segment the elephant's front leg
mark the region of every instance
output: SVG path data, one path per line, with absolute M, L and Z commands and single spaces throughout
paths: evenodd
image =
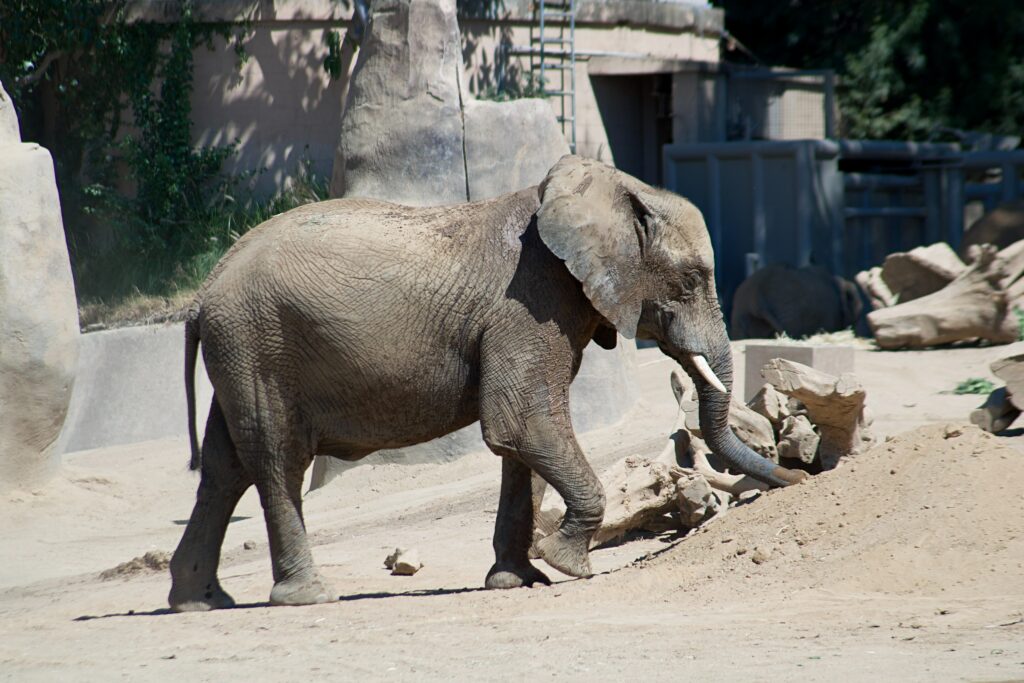
M 554 487 L 564 500 L 567 510 L 559 529 L 534 544 L 538 553 L 549 565 L 571 576 L 586 577 L 592 574 L 589 558 L 590 541 L 603 519 L 605 500 L 603 488 L 576 441 L 569 416 L 568 392 L 571 362 L 557 363 L 525 355 L 520 347 L 509 353 L 485 344 L 482 362 L 480 404 L 480 417 L 484 440 L 493 452 L 526 465 Z M 515 509 L 522 518 L 532 519 L 531 489 L 529 476 L 521 472 L 509 494 L 516 497 Z M 530 544 L 524 542 L 522 562 L 526 562 Z M 516 527 L 525 538 L 527 523 Z
M 530 493 L 532 473 L 530 469 L 510 456 L 504 456 L 502 460 L 502 476 L 500 497 L 493 541 L 495 563 L 487 574 L 485 585 L 489 588 L 514 588 L 524 586 L 532 587 L 536 582 L 550 586 L 550 579 L 530 563 L 528 555 L 533 538 L 533 506 Z

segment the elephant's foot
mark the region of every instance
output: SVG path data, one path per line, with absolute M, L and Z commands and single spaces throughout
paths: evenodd
M 235 602 L 231 596 L 222 589 L 218 583 L 214 582 L 198 590 L 183 588 L 173 584 L 168 599 L 171 609 L 176 612 L 203 611 L 231 608 L 235 606 Z
M 568 575 L 583 578 L 592 576 L 591 566 L 589 558 L 589 540 L 582 535 L 566 535 L 563 531 L 559 530 L 535 543 L 536 550 L 542 559 L 551 566 Z
M 531 587 L 535 584 L 551 585 L 551 581 L 546 575 L 528 562 L 522 565 L 516 565 L 505 563 L 497 563 L 489 570 L 484 585 L 489 589 L 508 589 L 526 586 Z
M 301 576 L 283 580 L 276 583 L 273 588 L 270 595 L 270 602 L 274 605 L 304 605 L 324 603 L 333 601 L 337 599 L 337 594 L 328 583 L 317 574 L 310 576 Z

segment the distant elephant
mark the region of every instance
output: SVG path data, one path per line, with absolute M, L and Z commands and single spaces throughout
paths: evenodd
M 735 339 L 758 338 L 771 338 L 783 332 L 791 338 L 801 338 L 821 332 L 834 332 L 856 325 L 863 307 L 857 285 L 820 267 L 793 268 L 785 265 L 769 265 L 755 272 L 738 287 L 734 295 L 731 316 L 731 336 Z
M 479 420 L 484 441 L 502 460 L 502 479 L 493 546 L 497 557 L 485 580 L 488 588 L 507 588 L 549 581 L 528 559 L 533 533 L 531 471 L 554 487 L 568 506 L 559 530 L 536 542 L 536 551 L 550 565 L 576 578 L 591 575 L 588 544 L 602 521 L 605 499 L 602 486 L 578 446 L 570 420 L 569 387 L 591 338 L 610 349 L 616 334 L 650 337 L 690 374 L 699 390 L 701 427 L 708 445 L 733 468 L 777 487 L 801 481 L 805 474 L 777 466 L 744 446 L 727 427 L 732 371 L 730 349 L 714 285 L 712 247 L 700 212 L 689 202 L 594 161 L 566 155 L 551 170 L 541 185 L 481 202 L 430 208 L 410 208 L 372 200 L 344 199 L 308 205 L 274 217 L 241 238 L 214 269 L 185 316 L 186 385 L 194 467 L 202 470 L 196 505 L 171 564 L 170 605 L 176 610 L 201 610 L 234 605 L 217 578 L 220 547 L 235 504 L 250 484 L 256 484 L 265 514 L 275 584 L 269 598 L 273 604 L 311 604 L 338 596 L 314 567 L 300 506 L 303 474 L 316 453 L 354 461 L 378 449 L 404 447 L 438 437 Z M 196 440 L 194 370 L 199 341 L 214 393 L 201 453 Z
M 1001 250 L 1019 241 L 1024 239 L 1024 199 L 1020 199 L 1003 203 L 974 222 L 965 232 L 958 250 L 959 256 L 966 262 L 972 262 L 968 249 L 973 245 L 990 244 Z

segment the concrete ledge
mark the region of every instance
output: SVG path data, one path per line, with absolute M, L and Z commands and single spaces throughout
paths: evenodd
M 82 335 L 76 381 L 63 431 L 57 447 L 63 453 L 156 439 L 188 436 L 184 385 L 184 332 L 182 323 L 164 325 L 127 328 Z M 574 427 L 580 433 L 615 423 L 623 417 L 639 398 L 631 377 L 635 368 L 635 350 L 632 343 L 620 338 L 617 349 L 608 351 L 591 344 L 587 349 L 570 397 Z M 468 453 L 485 449 L 477 423 L 439 439 L 405 449 L 381 451 L 360 462 L 401 462 L 406 463 L 447 462 Z M 202 434 L 213 392 L 200 357 L 197 367 L 197 423 Z M 332 460 L 331 471 L 344 469 L 352 464 Z
M 851 346 L 835 346 L 815 345 L 804 343 L 786 343 L 779 340 L 749 341 L 745 347 L 744 402 L 749 401 L 765 383 L 760 371 L 772 358 L 779 358 L 796 362 L 837 377 L 842 374 L 854 371 L 855 349 Z

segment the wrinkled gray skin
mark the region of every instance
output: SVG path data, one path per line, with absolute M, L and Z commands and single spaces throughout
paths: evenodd
M 792 338 L 801 338 L 821 332 L 833 332 L 855 326 L 863 309 L 857 285 L 838 276 L 833 276 L 822 267 L 794 268 L 782 265 L 769 265 L 755 272 L 738 287 L 734 295 L 731 316 L 731 335 L 733 339 L 760 338 L 773 338 L 782 332 Z
M 358 199 L 326 201 L 279 215 L 245 235 L 221 261 L 198 294 L 186 320 L 186 375 L 190 417 L 194 415 L 193 372 L 199 340 L 215 394 L 199 458 L 192 417 L 193 464 L 202 470 L 196 506 L 171 564 L 170 606 L 179 611 L 233 606 L 216 578 L 220 547 L 234 506 L 248 486 L 256 484 L 265 513 L 275 583 L 269 600 L 275 604 L 310 604 L 338 597 L 314 566 L 303 523 L 300 486 L 315 453 L 356 460 L 378 449 L 403 447 L 440 436 L 480 419 L 484 441 L 502 460 L 502 483 L 493 544 L 496 559 L 485 580 L 489 588 L 508 588 L 549 581 L 527 558 L 532 539 L 531 471 L 556 488 L 568 507 L 560 529 L 536 544 L 545 562 L 572 576 L 590 576 L 589 541 L 602 519 L 605 500 L 602 487 L 577 444 L 569 418 L 569 387 L 590 339 L 614 345 L 614 331 L 651 338 L 692 375 L 699 389 L 702 428 L 710 446 L 737 469 L 777 486 L 800 481 L 801 474 L 780 468 L 744 447 L 727 426 L 729 395 L 713 389 L 695 369 L 691 354 L 703 354 L 727 387 L 732 375 L 730 350 L 714 287 L 712 250 L 700 213 L 688 202 L 593 161 L 567 156 L 557 163 L 541 186 L 477 203 L 431 208 L 411 208 Z

